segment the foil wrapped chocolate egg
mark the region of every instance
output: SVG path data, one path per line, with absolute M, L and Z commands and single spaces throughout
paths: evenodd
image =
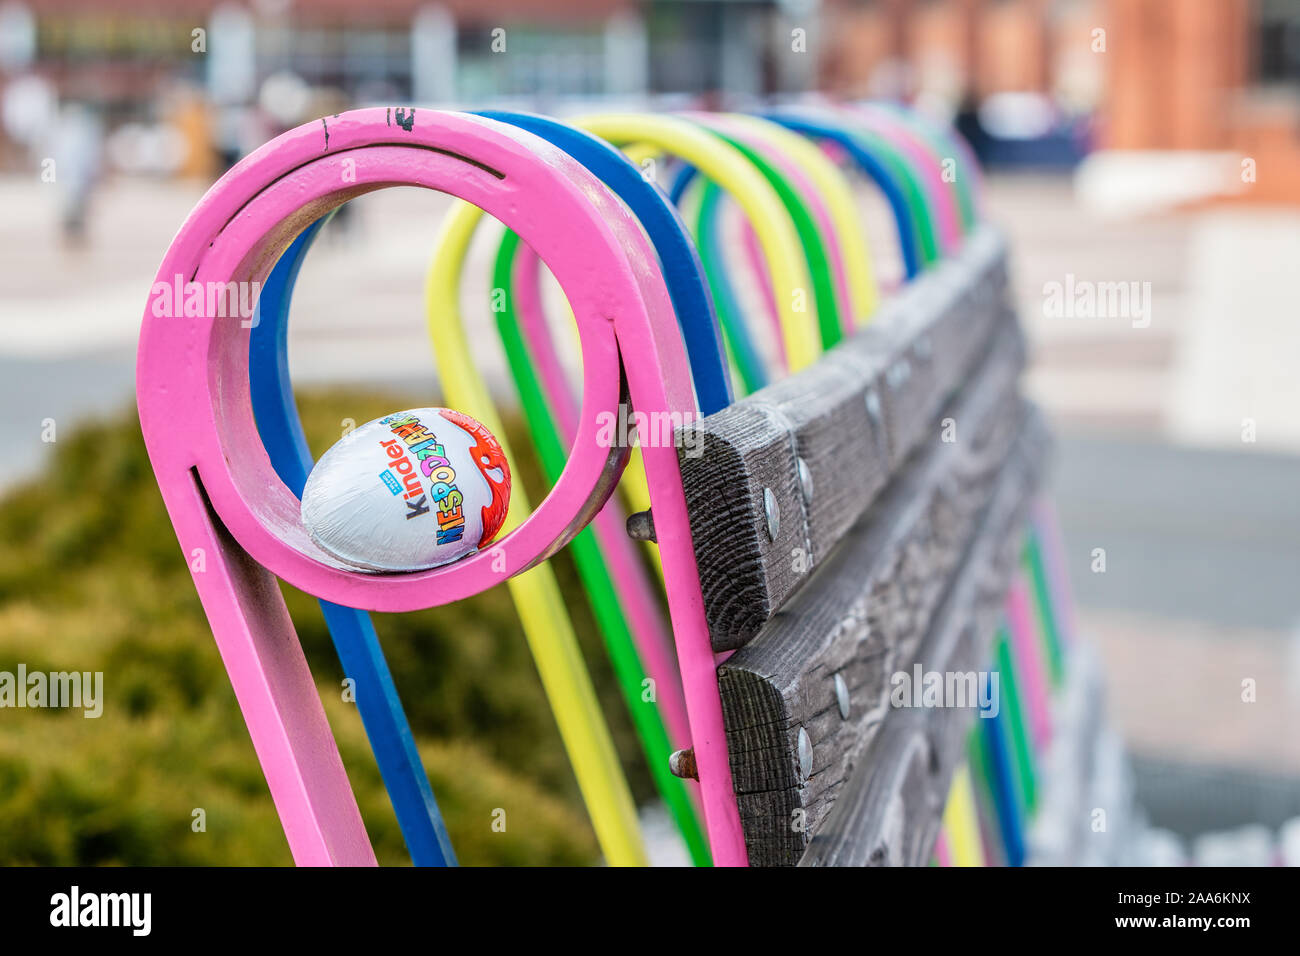
M 444 565 L 477 551 L 491 541 L 505 521 L 510 495 L 510 471 L 501 447 L 485 426 L 467 415 L 446 408 L 421 408 L 388 415 L 356 428 L 328 450 L 315 465 L 305 485 L 301 503 L 301 520 L 315 543 L 347 566 L 370 571 L 413 571 Z

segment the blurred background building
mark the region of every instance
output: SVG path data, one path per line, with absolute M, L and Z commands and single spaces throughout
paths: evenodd
M 480 103 L 508 100 L 547 110 L 572 99 L 705 97 L 710 102 L 822 90 L 839 96 L 917 99 L 948 115 L 965 114 L 965 127 L 994 162 L 1071 162 L 1093 147 L 1133 150 L 1233 150 L 1300 173 L 1300 6 L 1288 0 L 709 0 L 449 0 L 378 0 L 360 5 L 342 0 L 6 0 L 0 4 L 0 80 L 6 115 L 0 159 L 8 169 L 20 164 L 42 111 L 67 100 L 88 104 L 112 144 L 110 164 L 135 171 L 207 175 L 212 163 L 264 140 L 265 129 L 363 102 Z M 1300 175 L 1276 175 L 1249 196 L 1254 200 L 1295 199 Z

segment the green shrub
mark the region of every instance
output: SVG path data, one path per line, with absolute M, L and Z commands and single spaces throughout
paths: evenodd
M 97 720 L 69 710 L 0 709 L 0 864 L 287 864 L 291 861 L 267 788 L 151 472 L 134 412 L 60 436 L 50 468 L 0 498 L 0 669 L 103 671 L 105 710 Z M 600 855 L 507 591 L 502 586 L 453 606 L 403 615 L 376 615 L 376 625 L 458 855 L 467 864 L 589 864 Z M 407 861 L 404 845 L 354 706 L 341 700 L 341 669 L 314 598 L 282 586 L 379 859 L 387 864 Z M 553 562 L 637 799 L 650 795 L 648 778 L 572 565 L 563 554 Z M 430 403 L 427 397 L 335 391 L 300 396 L 305 429 L 317 456 L 339 437 L 344 418 L 361 423 L 395 410 Z M 511 468 L 537 501 L 545 490 L 535 460 L 522 456 Z M 506 833 L 492 832 L 492 811 L 500 806 L 508 812 Z M 515 421 L 507 429 L 517 455 L 529 445 Z M 196 807 L 206 814 L 206 832 L 191 829 Z

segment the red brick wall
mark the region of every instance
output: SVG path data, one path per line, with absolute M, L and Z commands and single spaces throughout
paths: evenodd
M 1106 0 L 1103 24 L 1107 31 L 1107 93 L 1104 114 L 1107 145 L 1119 148 L 1167 148 L 1210 149 L 1227 147 L 1230 137 L 1230 111 L 1235 92 L 1247 81 L 1249 0 L 1218 0 L 1208 3 L 1179 0 Z

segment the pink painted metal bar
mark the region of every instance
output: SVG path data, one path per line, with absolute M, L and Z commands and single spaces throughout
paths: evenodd
M 1031 612 L 1027 582 L 1022 572 L 1018 572 L 1014 578 L 1006 596 L 1006 612 L 1012 647 L 1021 669 L 1018 689 L 1028 712 L 1029 722 L 1036 750 L 1042 752 L 1051 741 L 1051 723 L 1049 681 L 1045 663 L 1042 658 Z
M 747 217 L 741 216 L 740 222 L 742 245 L 748 267 L 757 281 L 762 304 L 776 347 L 779 364 L 779 370 L 783 373 L 788 370 L 789 363 L 773 288 L 764 253 L 756 232 Z M 721 228 L 723 223 L 719 222 L 717 227 Z
M 937 836 L 934 851 L 934 856 L 938 866 L 943 867 L 950 867 L 953 865 L 952 860 L 952 856 L 948 846 L 946 830 L 941 828 Z
M 639 655 L 647 675 L 655 681 L 666 728 L 675 747 L 689 747 L 690 735 L 685 703 L 670 636 L 650 580 L 626 531 L 626 516 L 616 496 L 612 496 L 592 522 Z M 521 244 L 513 267 L 515 306 L 534 366 L 546 391 L 562 437 L 572 446 L 580 413 L 549 331 L 540 293 L 540 260 L 530 247 Z
M 1058 624 L 1058 635 L 1064 648 L 1075 642 L 1077 621 L 1074 601 L 1062 539 L 1054 505 L 1047 496 L 1040 496 L 1033 505 L 1032 524 L 1042 546 L 1041 551 L 1044 565 L 1047 572 L 1052 603 Z
M 854 329 L 853 316 L 854 312 L 847 274 L 847 266 L 839 240 L 839 233 L 819 189 L 804 169 L 775 143 L 757 132 L 755 128 L 747 124 L 736 123 L 725 115 L 702 113 L 686 113 L 689 118 L 743 142 L 760 153 L 798 188 L 800 198 L 807 206 L 816 222 L 831 266 L 838 307 L 846 332 Z
M 908 155 L 913 167 L 929 185 L 927 192 L 935 206 L 938 231 L 945 253 L 952 254 L 960 247 L 962 240 L 961 216 L 951 184 L 943 180 L 942 157 L 935 155 L 928 145 L 891 112 L 868 104 L 847 108 L 852 116 L 873 132 L 886 137 Z

